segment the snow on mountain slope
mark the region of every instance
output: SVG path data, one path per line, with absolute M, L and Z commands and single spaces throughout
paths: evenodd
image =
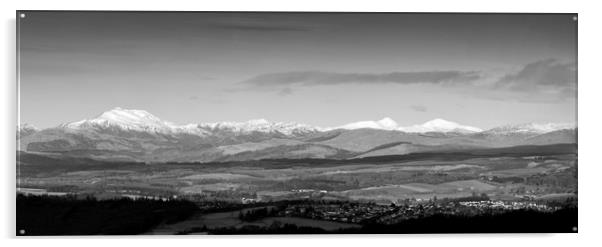
M 89 128 L 106 128 L 115 127 L 123 130 L 145 132 L 169 134 L 183 134 L 181 133 L 203 136 L 210 134 L 214 131 L 226 131 L 242 133 L 260 132 L 265 133 L 280 133 L 286 135 L 292 135 L 309 133 L 319 131 L 320 128 L 298 123 L 270 122 L 264 119 L 251 120 L 246 122 L 223 122 L 194 124 L 178 125 L 162 120 L 148 112 L 143 110 L 134 110 L 117 107 L 113 109 L 105 112 L 94 118 L 63 124 L 60 127 L 69 129 L 78 130 Z
M 388 130 L 394 130 L 398 128 L 399 127 L 397 123 L 393 120 L 390 118 L 386 117 L 378 121 L 363 121 L 351 123 L 339 127 L 331 128 L 332 129 L 345 129 L 349 130 L 367 128 L 377 129 Z
M 430 121 L 426 122 L 421 125 L 416 125 L 405 127 L 400 127 L 398 130 L 406 132 L 418 133 L 435 132 L 451 132 L 468 133 L 472 133 L 481 132 L 482 129 L 475 127 L 463 125 L 453 122 L 441 119 L 435 119 Z
M 391 118 L 386 117 L 377 121 L 363 121 L 346 124 L 335 128 L 325 128 L 290 122 L 270 122 L 264 119 L 257 119 L 244 122 L 221 122 L 178 125 L 162 120 L 148 112 L 143 110 L 134 110 L 117 107 L 99 115 L 95 118 L 64 124 L 58 127 L 75 130 L 90 128 L 118 128 L 122 130 L 169 134 L 189 134 L 199 136 L 205 136 L 217 133 L 249 134 L 255 132 L 267 134 L 280 134 L 288 136 L 298 136 L 337 129 L 346 130 L 366 129 L 391 130 L 412 133 L 425 133 L 429 132 L 470 134 L 479 132 L 488 135 L 508 135 L 513 133 L 524 134 L 541 134 L 563 129 L 575 128 L 575 124 L 534 124 L 536 123 L 503 126 L 484 131 L 479 128 L 441 119 L 435 119 L 421 124 L 409 126 L 401 126 Z
M 113 127 L 117 127 L 124 130 L 140 131 L 145 132 L 150 132 L 167 133 L 172 132 L 174 126 L 167 122 L 162 121 L 157 117 L 144 110 L 134 110 L 124 109 L 117 107 L 113 109 L 105 112 L 92 119 L 86 119 L 79 121 L 61 125 L 61 127 L 72 129 L 80 129 L 98 127 L 104 128 Z
M 545 145 L 559 143 L 576 143 L 576 126 L 564 124 L 534 124 L 510 125 L 483 131 L 477 128 L 439 119 L 432 120 L 422 124 L 402 127 L 389 117 L 376 121 L 365 121 L 352 123 L 336 128 L 321 128 L 298 123 L 270 122 L 264 119 L 259 119 L 242 122 L 222 122 L 179 125 L 164 121 L 146 111 L 125 109 L 117 107 L 101 114 L 94 118 L 63 124 L 57 127 L 40 130 L 28 125 L 19 126 L 17 137 L 19 141 L 19 150 L 37 152 L 60 152 L 68 155 L 104 159 L 120 159 L 142 161 L 198 161 L 202 162 L 270 158 L 343 158 L 365 152 L 375 155 L 401 154 L 428 150 L 455 149 L 467 146 L 484 148 L 489 147 L 503 147 L 519 145 Z M 569 128 L 558 132 L 553 130 Z
M 225 130 L 235 132 L 247 133 L 254 132 L 272 133 L 276 132 L 288 135 L 302 134 L 320 131 L 320 128 L 307 125 L 289 122 L 270 122 L 264 119 L 257 119 L 244 122 L 227 122 L 205 123 L 199 124 L 200 127 L 211 130 Z
M 436 119 L 432 120 L 420 125 L 416 125 L 404 127 L 398 125 L 395 121 L 390 118 L 386 117 L 378 121 L 364 121 L 347 124 L 339 127 L 333 128 L 331 129 L 345 129 L 349 130 L 365 128 L 377 129 L 386 130 L 395 130 L 412 133 L 439 132 L 450 132 L 471 133 L 483 131 L 476 127 L 461 125 L 457 123 L 440 119 Z

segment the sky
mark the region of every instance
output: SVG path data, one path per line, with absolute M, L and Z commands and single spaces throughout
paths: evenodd
M 19 90 L 20 122 L 43 128 L 94 117 L 112 108 L 143 109 L 164 120 L 180 124 L 227 121 L 243 121 L 262 118 L 271 121 L 296 122 L 325 127 L 338 126 L 351 122 L 392 118 L 402 126 L 417 124 L 439 118 L 485 129 L 507 124 L 535 122 L 576 122 L 577 76 L 576 72 L 577 24 L 573 14 L 461 14 L 345 13 L 137 12 L 53 12 L 33 11 L 18 20 Z

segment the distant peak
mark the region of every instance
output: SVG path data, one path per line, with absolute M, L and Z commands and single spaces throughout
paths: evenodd
M 203 134 L 219 129 L 238 132 L 278 132 L 286 134 L 303 133 L 318 131 L 325 131 L 335 129 L 358 129 L 367 128 L 392 131 L 400 131 L 412 133 L 440 132 L 469 133 L 482 132 L 480 128 L 460 124 L 456 122 L 450 121 L 440 118 L 436 118 L 423 123 L 409 126 L 400 126 L 396 121 L 389 117 L 385 117 L 376 121 L 362 121 L 350 123 L 342 126 L 331 128 L 323 128 L 291 122 L 271 122 L 263 118 L 252 119 L 245 122 L 221 122 L 178 125 L 162 120 L 145 110 L 132 109 L 128 109 L 120 107 L 115 107 L 102 113 L 95 118 L 82 120 L 61 125 L 63 127 L 81 129 L 79 128 L 97 127 L 101 128 L 114 127 L 129 130 L 168 133 L 182 133 Z M 530 126 L 531 128 L 540 129 L 558 129 L 556 125 L 549 124 L 545 125 Z
M 476 127 L 463 125 L 450 121 L 439 118 L 434 119 L 426 122 L 420 125 L 416 125 L 405 127 L 401 127 L 399 130 L 407 132 L 425 133 L 426 132 L 454 132 L 467 133 L 480 132 L 483 130 Z
M 422 124 L 404 127 L 399 126 L 397 122 L 392 119 L 388 117 L 382 119 L 377 121 L 364 121 L 356 122 L 344 125 L 336 128 L 347 129 L 354 129 L 367 128 L 387 130 L 396 130 L 406 132 L 418 133 L 431 132 L 457 132 L 466 133 L 479 132 L 483 130 L 475 127 L 461 125 L 455 122 L 449 121 L 439 118 L 434 119 L 426 122 Z
M 60 125 L 60 127 L 72 129 L 97 128 L 101 128 L 116 127 L 125 130 L 143 131 L 153 133 L 180 133 L 200 135 L 205 135 L 214 129 L 227 129 L 231 131 L 242 132 L 262 132 L 266 133 L 273 132 L 277 132 L 288 135 L 318 131 L 320 128 L 298 123 L 270 122 L 264 118 L 250 120 L 245 122 L 227 122 L 205 123 L 177 125 L 173 123 L 162 120 L 145 110 L 128 109 L 116 107 L 102 113 L 93 119 L 86 119 L 79 121 Z
M 101 118 L 113 120 L 126 119 L 141 119 L 143 118 L 148 119 L 157 120 L 159 119 L 150 113 L 144 110 L 129 109 L 125 109 L 120 107 L 116 107 L 99 115 L 97 118 Z
M 106 127 L 112 126 L 121 128 L 121 129 L 141 131 L 162 132 L 169 132 L 171 129 L 171 124 L 163 121 L 145 110 L 125 109 L 120 107 L 116 107 L 104 112 L 92 119 L 87 119 L 75 122 L 64 124 L 65 127 L 78 129 L 91 126 Z
M 368 128 L 373 129 L 390 130 L 394 130 L 398 128 L 398 124 L 392 119 L 388 117 L 386 117 L 382 119 L 377 121 L 362 121 L 350 123 L 345 125 L 333 128 L 326 128 L 329 129 L 357 129 Z
M 431 120 L 424 123 L 423 126 L 439 126 L 446 125 L 450 126 L 455 125 L 459 125 L 458 123 L 450 121 L 445 120 L 440 118 L 436 118 L 436 119 Z
M 382 119 L 376 122 L 382 125 L 382 126 L 395 128 L 396 127 L 398 126 L 397 122 L 392 119 L 388 117 L 386 117 Z
M 254 132 L 260 132 L 267 133 L 278 132 L 287 135 L 292 135 L 298 133 L 302 133 L 318 131 L 319 128 L 303 124 L 291 122 L 271 122 L 265 119 L 254 119 L 244 122 L 226 122 L 204 123 L 198 124 L 202 128 L 219 129 L 223 129 L 236 132 L 241 132 L 245 133 Z
M 436 118 L 434 119 L 433 119 L 429 121 L 425 122 L 426 123 L 455 123 L 451 121 L 450 121 L 440 118 Z
M 247 121 L 248 124 L 261 125 L 271 124 L 270 123 L 268 120 L 261 118 L 263 119 L 254 119 Z

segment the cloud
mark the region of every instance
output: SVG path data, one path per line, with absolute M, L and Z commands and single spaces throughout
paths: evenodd
M 242 83 L 258 87 L 286 86 L 297 85 L 303 85 L 307 86 L 320 85 L 353 84 L 374 84 L 378 83 L 383 84 L 387 83 L 394 84 L 417 84 L 421 83 L 434 84 L 445 84 L 468 83 L 476 80 L 481 77 L 479 73 L 474 71 L 432 71 L 410 72 L 372 73 L 343 73 L 316 71 L 295 71 L 291 72 L 263 74 L 242 82 Z
M 426 112 L 428 110 L 426 106 L 420 105 L 411 105 L 410 108 L 415 111 L 420 112 Z
M 518 72 L 508 74 L 499 79 L 494 86 L 497 88 L 501 88 L 513 91 L 532 92 L 539 92 L 543 94 L 556 94 L 559 96 L 574 96 L 577 89 L 576 72 L 577 74 L 576 64 L 573 62 L 563 63 L 553 59 L 546 59 L 527 64 Z
M 575 62 L 564 62 L 554 59 L 545 59 L 528 63 L 515 71 L 499 75 L 488 74 L 487 71 L 468 71 L 446 70 L 376 73 L 345 73 L 322 71 L 295 71 L 261 74 L 241 82 L 238 88 L 231 90 L 236 92 L 253 90 L 262 91 L 273 91 L 282 96 L 291 95 L 296 88 L 326 85 L 371 85 L 394 84 L 404 85 L 415 84 L 425 84 L 447 86 L 452 86 L 461 90 L 449 90 L 450 93 L 464 94 L 470 97 L 491 99 L 492 100 L 530 102 L 549 103 L 556 103 L 561 100 L 576 98 L 577 88 L 576 74 L 577 70 Z M 414 104 L 411 109 L 418 112 L 423 112 L 427 111 L 426 107 Z

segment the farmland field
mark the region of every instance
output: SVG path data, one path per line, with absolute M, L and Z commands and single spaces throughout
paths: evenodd
M 535 162 L 529 156 L 471 157 L 456 160 L 444 161 L 427 157 L 407 161 L 375 162 L 361 159 L 355 162 L 297 161 L 292 163 L 287 160 L 220 163 L 207 164 L 189 163 L 162 163 L 152 164 L 100 162 L 84 165 L 70 165 L 68 160 L 51 167 L 36 161 L 40 158 L 29 153 L 20 165 L 21 175 L 18 179 L 18 188 L 44 189 L 49 192 L 100 193 L 118 196 L 122 194 L 185 196 L 199 195 L 222 200 L 240 201 L 242 197 L 263 201 L 286 199 L 331 197 L 353 199 L 398 201 L 410 198 L 451 198 L 478 193 L 501 195 L 518 198 L 527 195 L 541 196 L 548 194 L 576 192 L 576 156 L 567 154 L 546 156 Z

